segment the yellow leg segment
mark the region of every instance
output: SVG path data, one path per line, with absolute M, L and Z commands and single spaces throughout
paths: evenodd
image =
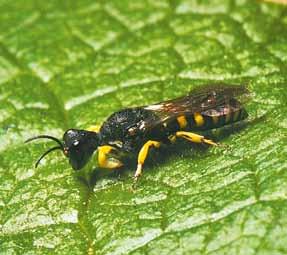
M 107 145 L 103 146 L 98 147 L 98 162 L 100 167 L 110 169 L 118 168 L 122 166 L 123 165 L 122 162 L 114 158 L 109 158 L 107 157 L 110 152 L 115 149 L 111 146 Z
M 218 144 L 209 139 L 205 139 L 204 136 L 199 135 L 191 132 L 179 131 L 177 132 L 176 133 L 176 137 L 180 137 L 188 140 L 189 141 L 196 143 L 205 143 L 211 145 L 218 146 Z
M 85 130 L 89 131 L 96 132 L 98 133 L 101 127 L 100 125 L 93 125 L 91 126 Z
M 138 155 L 138 160 L 137 169 L 134 176 L 134 177 L 136 181 L 142 174 L 142 167 L 146 158 L 148 154 L 148 152 L 151 146 L 152 147 L 159 148 L 160 146 L 160 142 L 150 140 L 145 143 L 141 149 Z

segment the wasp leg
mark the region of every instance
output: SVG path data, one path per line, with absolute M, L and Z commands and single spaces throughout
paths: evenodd
M 205 143 L 211 145 L 218 146 L 218 144 L 209 139 L 205 139 L 204 136 L 199 135 L 191 132 L 179 131 L 175 133 L 176 137 L 180 137 L 188 140 L 189 141 L 196 143 Z
M 138 155 L 138 162 L 136 171 L 134 177 L 136 182 L 138 179 L 142 174 L 142 167 L 146 158 L 148 154 L 148 152 L 151 146 L 152 147 L 159 148 L 160 146 L 160 142 L 156 141 L 149 140 L 143 145 Z
M 85 130 L 90 131 L 98 133 L 101 127 L 100 125 L 93 125 L 91 126 Z
M 121 161 L 120 161 L 114 158 L 108 158 L 107 155 L 114 149 L 112 146 L 106 145 L 104 146 L 102 146 L 98 147 L 98 162 L 100 167 L 110 169 L 118 168 L 124 165 L 123 164 Z

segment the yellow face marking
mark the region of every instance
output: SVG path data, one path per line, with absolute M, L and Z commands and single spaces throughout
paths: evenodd
M 98 132 L 99 132 L 99 131 L 101 127 L 100 125 L 93 125 L 86 129 L 87 131 Z
M 219 117 L 217 116 L 212 116 L 213 123 L 216 125 L 218 123 L 219 119 Z
M 186 116 L 181 116 L 177 117 L 177 120 L 180 127 L 180 129 L 184 129 L 187 125 L 187 121 L 185 117 Z
M 202 115 L 198 113 L 195 113 L 194 115 L 194 119 L 197 127 L 200 127 L 204 125 L 204 119 Z
M 110 159 L 106 156 L 114 149 L 112 146 L 106 145 L 104 146 L 102 146 L 98 147 L 98 162 L 100 167 L 105 168 L 111 169 L 120 167 L 123 165 L 119 160 L 112 158 L 114 159 Z

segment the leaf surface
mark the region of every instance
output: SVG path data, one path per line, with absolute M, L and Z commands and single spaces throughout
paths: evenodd
M 287 7 L 269 3 L 246 1 L 191 1 L 187 0 L 133 1 L 51 1 L 40 5 L 37 1 L 0 1 L 0 230 L 1 254 L 231 254 L 287 254 L 287 230 L 287 184 L 286 108 L 287 29 Z M 60 152 L 55 152 L 44 159 L 38 168 L 34 169 L 34 162 L 43 151 L 53 145 L 49 142 L 24 144 L 24 140 L 37 134 L 49 134 L 60 138 L 67 128 L 86 128 L 91 125 L 100 124 L 113 112 L 122 108 L 149 104 L 186 94 L 193 88 L 216 82 L 247 84 L 253 96 L 247 107 L 251 121 L 246 127 L 229 135 L 218 135 L 225 147 L 206 149 L 181 142 L 163 152 L 155 152 L 146 165 L 144 175 L 136 191 L 131 190 L 134 163 L 119 174 L 96 170 L 88 187 L 83 180 L 84 174 L 75 173 Z

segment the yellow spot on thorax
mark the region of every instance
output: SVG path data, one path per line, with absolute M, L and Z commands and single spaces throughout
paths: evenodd
M 100 125 L 93 125 L 86 129 L 87 131 L 98 132 L 99 132 L 99 131 L 101 127 Z
M 177 117 L 177 120 L 180 127 L 180 129 L 184 129 L 187 125 L 187 121 L 185 117 L 186 116 L 181 116 Z
M 195 113 L 194 115 L 194 119 L 197 127 L 200 127 L 204 125 L 204 119 L 202 115 L 198 113 Z

